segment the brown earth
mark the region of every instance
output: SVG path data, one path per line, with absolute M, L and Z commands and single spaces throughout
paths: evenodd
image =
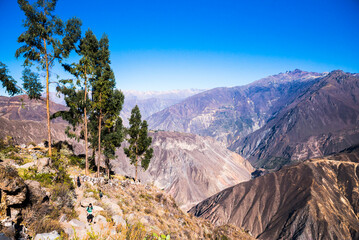
M 229 188 L 209 198 L 192 208 L 189 212 L 196 216 L 209 220 L 218 225 L 231 224 L 250 231 L 254 237 L 261 239 L 359 239 L 359 220 L 358 216 L 359 204 L 359 157 L 359 148 L 351 148 L 339 154 L 324 158 L 309 160 L 294 166 L 285 167 L 281 170 Z

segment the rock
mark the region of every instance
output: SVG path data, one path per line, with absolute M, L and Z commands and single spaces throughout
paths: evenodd
M 112 216 L 112 219 L 115 224 L 116 225 L 120 225 L 124 227 L 126 227 L 126 222 L 123 218 L 123 217 L 119 215 L 116 215 Z
M 36 235 L 34 240 L 54 240 L 58 238 L 60 238 L 60 236 L 57 231 L 53 231 L 49 233 L 36 234 L 38 235 Z
M 81 203 L 80 203 L 82 207 L 88 207 L 91 202 L 93 206 L 95 202 L 96 204 L 97 200 L 95 198 L 89 197 L 90 198 L 85 198 L 81 200 Z
M 134 224 L 135 216 L 132 212 L 131 214 L 127 215 L 127 222 L 131 224 Z
M 107 224 L 107 221 L 105 217 L 101 215 L 97 215 L 94 219 L 94 222 L 97 223 Z
M 86 224 L 76 219 L 72 219 L 69 223 L 71 226 L 79 228 L 85 228 L 86 226 Z
M 10 172 L 9 175 L 5 172 L 5 177 L 1 179 L 0 180 L 0 188 L 8 194 L 15 194 L 19 192 L 24 191 L 25 188 L 26 190 L 26 186 L 24 182 L 20 177 L 12 175 Z M 6 169 L 3 170 L 6 171 Z
M 31 155 L 34 160 L 37 160 L 37 156 L 36 153 L 32 153 Z
M 26 180 L 25 182 L 28 188 L 29 192 L 30 201 L 32 204 L 41 203 L 45 202 L 45 201 L 49 200 L 49 197 L 44 189 L 42 189 L 40 183 L 36 181 L 30 180 Z
M 110 199 L 106 196 L 105 195 L 102 199 L 102 201 L 106 206 L 107 204 L 107 207 L 111 212 L 112 215 L 123 215 L 122 208 L 121 210 L 120 206 L 113 202 L 114 201 Z
M 141 223 L 145 225 L 148 225 L 149 223 L 148 217 L 146 215 L 144 218 L 143 216 L 140 220 Z
M 93 206 L 93 210 L 96 211 L 103 211 L 105 210 L 101 207 L 94 205 Z
M 24 144 L 22 144 L 21 143 L 20 148 L 25 149 L 23 148 L 27 148 L 28 147 Z
M 17 222 L 17 220 L 20 216 L 21 218 L 21 208 L 10 208 L 10 216 L 11 220 L 14 220 L 12 221 Z
M 64 228 L 64 231 L 67 235 L 68 233 L 69 238 L 70 237 L 74 235 L 74 231 L 72 227 L 68 227 L 70 228 Z
M 35 166 L 35 162 L 31 162 L 27 163 L 18 167 L 19 168 L 24 169 L 29 168 Z
M 27 188 L 26 187 L 24 188 L 18 192 L 12 193 L 15 195 L 9 194 L 6 195 L 7 206 L 11 206 L 23 204 L 26 199 L 27 192 Z
M 48 166 L 50 162 L 50 158 L 44 157 L 45 158 L 41 158 L 36 161 L 36 166 L 37 164 L 38 171 L 42 171 L 46 166 Z
M 66 214 L 62 214 L 59 219 L 59 222 L 65 222 L 67 218 Z

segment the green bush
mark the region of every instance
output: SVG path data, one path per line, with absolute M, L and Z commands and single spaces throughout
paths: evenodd
M 70 161 L 69 163 L 71 164 L 69 165 L 78 166 L 82 169 L 86 168 L 85 167 L 85 159 L 81 157 L 73 155 L 72 155 L 68 157 Z

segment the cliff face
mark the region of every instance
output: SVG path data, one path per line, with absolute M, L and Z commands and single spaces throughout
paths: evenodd
M 263 127 L 244 138 L 232 144 L 230 149 L 239 153 L 248 159 L 254 166 L 268 168 L 277 169 L 288 163 L 301 161 L 309 158 L 320 157 L 334 153 L 359 143 L 359 79 L 358 75 L 345 73 L 341 71 L 333 71 L 325 77 L 321 79 L 305 91 L 287 106 L 282 109 L 267 122 Z
M 12 136 L 15 141 L 19 144 L 26 144 L 32 141 L 38 143 L 39 143 L 47 139 L 46 100 L 29 100 L 27 96 L 23 95 L 22 96 L 10 97 L 6 97 L 0 96 L 0 125 L 2 126 L 0 132 L 0 138 L 3 138 L 7 136 Z M 51 129 L 54 140 L 63 140 L 67 139 L 64 131 L 67 125 L 67 123 L 61 119 L 55 119 L 51 121 L 52 125 L 52 129 Z M 58 111 L 65 110 L 65 106 L 51 102 L 50 103 L 50 113 L 52 114 Z
M 270 117 L 294 99 L 314 83 L 320 77 L 326 74 L 321 74 L 296 70 L 291 72 L 283 73 L 265 78 L 251 84 L 245 86 L 229 88 L 218 88 L 203 92 L 188 98 L 181 102 L 152 115 L 148 119 L 149 124 L 152 129 L 159 129 L 167 131 L 175 131 L 192 133 L 206 136 L 210 136 L 224 143 L 228 146 L 233 142 L 244 137 L 263 126 Z
M 359 220 L 357 216 L 359 208 L 359 177 L 358 158 L 359 148 L 346 152 L 326 158 L 310 160 L 294 166 L 286 167 L 281 170 L 229 188 L 205 200 L 190 210 L 195 216 L 207 219 L 218 225 L 229 223 L 243 228 L 250 231 L 256 238 L 263 239 L 359 239 Z M 346 160 L 353 160 L 357 162 L 351 162 Z
M 249 162 L 239 155 L 228 150 L 222 145 L 209 137 L 202 137 L 191 134 L 168 132 L 157 132 L 150 135 L 153 137 L 152 146 L 154 150 L 154 156 L 147 171 L 139 171 L 139 179 L 144 182 L 153 182 L 156 186 L 169 192 L 175 199 L 182 209 L 188 209 L 196 203 L 230 186 L 250 179 L 250 175 L 253 169 Z M 129 160 L 123 153 L 122 147 L 117 153 L 118 157 L 112 164 L 116 173 L 127 175 L 134 176 L 134 167 L 129 164 Z

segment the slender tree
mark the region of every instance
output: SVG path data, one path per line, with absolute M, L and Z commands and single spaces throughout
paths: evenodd
M 120 116 L 120 111 L 122 110 L 122 106 L 124 101 L 124 96 L 122 92 L 118 90 L 114 90 L 111 95 L 108 102 L 107 102 L 105 107 L 106 111 L 105 120 L 104 122 L 105 124 L 103 128 L 104 130 L 102 134 L 102 144 L 104 149 L 105 163 L 107 170 L 107 175 L 110 179 L 110 175 L 111 167 L 110 160 L 116 158 L 115 152 L 116 148 L 120 147 L 124 137 L 123 130 L 122 120 Z
M 94 77 L 96 65 L 96 58 L 99 48 L 97 39 L 91 30 L 88 30 L 80 41 L 80 43 L 76 51 L 82 58 L 76 63 L 63 65 L 65 69 L 76 77 L 76 81 L 71 79 L 63 81 L 64 86 L 58 88 L 58 91 L 64 94 L 66 103 L 69 108 L 68 113 L 63 112 L 58 114 L 58 116 L 63 115 L 69 122 L 73 123 L 73 130 L 79 127 L 81 128 L 81 134 L 85 141 L 85 161 L 86 165 L 85 170 L 87 176 L 88 174 L 89 165 L 88 158 L 88 111 L 90 110 L 91 106 L 88 95 L 88 90 L 90 86 L 90 80 Z M 71 117 L 80 118 L 76 120 L 74 119 L 70 120 Z M 81 91 L 76 92 L 77 87 L 81 89 Z M 66 85 L 70 84 L 70 90 Z M 72 132 L 69 136 L 75 136 Z M 78 96 L 82 95 L 82 99 Z
M 101 161 L 101 151 L 104 146 L 101 146 L 102 142 L 102 133 L 106 131 L 107 128 L 111 128 L 117 122 L 116 120 L 122 108 L 123 100 L 123 96 L 122 97 L 122 102 L 116 100 L 118 104 L 112 104 L 114 96 L 116 95 L 114 91 L 115 85 L 115 79 L 114 74 L 110 66 L 110 59 L 109 42 L 108 38 L 105 34 L 99 42 L 99 49 L 96 59 L 95 77 L 91 80 L 92 92 L 92 108 L 93 110 L 90 118 L 91 126 L 91 137 L 92 147 L 95 148 L 95 144 L 97 144 L 97 176 L 99 176 Z M 97 128 L 93 125 L 97 121 Z M 118 95 L 124 95 L 119 91 Z M 97 139 L 94 137 L 97 136 Z
M 38 68 L 46 71 L 46 96 L 47 118 L 49 149 L 49 155 L 52 156 L 51 145 L 51 131 L 50 120 L 49 97 L 50 71 L 56 60 L 61 62 L 63 58 L 68 57 L 70 53 L 74 48 L 74 44 L 78 41 L 81 35 L 81 29 L 80 31 L 81 22 L 78 18 L 73 18 L 67 21 L 66 26 L 65 27 L 61 19 L 53 15 L 57 0 L 38 0 L 31 5 L 27 0 L 18 0 L 19 5 L 26 17 L 24 24 L 26 31 L 21 34 L 18 39 L 18 42 L 24 44 L 16 51 L 15 55 L 18 59 L 21 55 L 25 58 L 24 63 L 25 66 L 30 66 L 35 63 L 39 63 Z
M 148 125 L 146 120 L 142 121 L 140 111 L 137 105 L 131 110 L 131 116 L 129 120 L 130 127 L 128 130 L 129 139 L 128 137 L 127 140 L 130 144 L 128 148 L 124 148 L 125 154 L 129 157 L 131 162 L 135 167 L 135 181 L 137 181 L 137 170 L 139 163 L 144 170 L 147 170 L 151 159 L 153 155 L 153 150 L 150 146 L 152 142 L 152 138 L 148 136 Z

